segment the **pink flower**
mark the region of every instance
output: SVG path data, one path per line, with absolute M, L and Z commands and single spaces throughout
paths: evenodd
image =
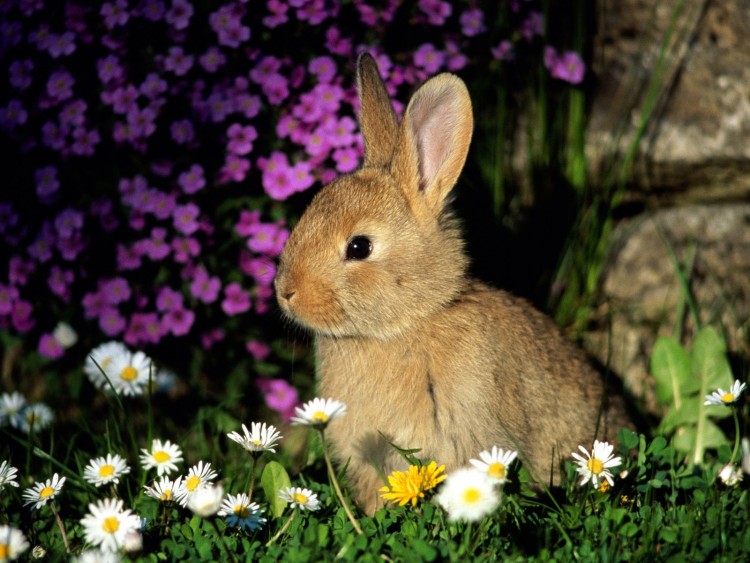
M 193 237 L 178 238 L 173 239 L 171 243 L 174 255 L 173 256 L 175 262 L 183 264 L 188 263 L 190 259 L 199 256 L 201 249 L 201 244 Z
M 270 352 L 270 347 L 266 344 L 257 340 L 251 340 L 246 343 L 246 347 L 247 351 L 251 354 L 256 361 L 262 361 L 269 356 Z
M 328 56 L 321 56 L 313 59 L 309 62 L 308 67 L 309 72 L 317 77 L 318 83 L 329 83 L 335 76 L 337 69 L 336 65 L 332 58 Z
M 64 270 L 55 264 L 50 270 L 50 274 L 47 281 L 49 287 L 52 293 L 60 297 L 63 301 L 68 302 L 70 298 L 70 289 L 75 277 L 73 272 L 69 270 Z
M 219 182 L 223 183 L 231 180 L 235 182 L 240 182 L 244 181 L 250 168 L 250 162 L 248 159 L 239 157 L 232 154 L 228 154 L 224 165 L 220 171 Z
M 132 315 L 128 326 L 123 338 L 126 343 L 132 346 L 136 346 L 143 343 L 150 343 L 157 344 L 161 339 L 164 333 L 161 327 L 157 313 L 143 313 L 137 312 Z
M 423 70 L 428 74 L 433 74 L 438 72 L 442 66 L 444 59 L 443 53 L 435 49 L 434 45 L 430 43 L 425 43 L 420 46 L 414 54 L 413 61 L 415 65 Z
M 199 227 L 197 219 L 200 213 L 199 209 L 195 204 L 189 203 L 189 204 L 177 206 L 173 213 L 173 227 L 179 232 L 185 235 L 190 235 L 197 231 Z
M 177 144 L 187 144 L 193 141 L 195 133 L 192 123 L 188 119 L 184 119 L 172 123 L 170 130 L 172 138 Z
M 445 24 L 446 20 L 452 13 L 452 7 L 448 2 L 444 2 L 440 0 L 419 0 L 418 4 L 420 9 L 427 17 L 428 23 L 438 26 Z
M 57 175 L 57 168 L 54 166 L 45 166 L 45 167 L 37 169 L 35 173 L 36 189 L 36 193 L 42 203 L 50 203 L 53 199 L 59 189 L 60 185 Z
M 119 335 L 125 330 L 127 323 L 125 319 L 115 307 L 107 307 L 102 310 L 98 316 L 99 327 L 106 336 L 113 337 Z
M 127 8 L 127 0 L 116 0 L 113 2 L 105 2 L 100 9 L 100 15 L 103 17 L 105 25 L 108 29 L 112 29 L 118 26 L 124 26 L 127 22 L 129 18 L 129 14 Z
M 167 57 L 164 60 L 164 69 L 172 72 L 177 76 L 184 76 L 192 68 L 194 61 L 194 56 L 185 54 L 183 47 L 178 46 L 174 46 L 169 48 Z
M 72 89 L 76 81 L 68 71 L 55 71 L 49 77 L 46 88 L 47 94 L 55 101 L 60 102 L 73 96 L 73 91 Z
M 194 274 L 190 287 L 190 291 L 192 296 L 206 304 L 215 303 L 221 289 L 221 283 L 218 277 L 211 276 L 202 268 L 197 268 Z
M 251 305 L 249 293 L 248 293 L 241 288 L 240 284 L 234 282 L 226 285 L 224 292 L 225 297 L 221 304 L 221 308 L 227 315 L 231 316 L 245 312 L 249 310 Z
M 226 58 L 217 46 L 211 46 L 204 54 L 199 57 L 199 63 L 204 70 L 209 73 L 214 73 L 226 63 Z
M 130 286 L 127 280 L 121 277 L 117 277 L 101 282 L 100 285 L 99 290 L 105 302 L 111 305 L 116 305 L 129 300 L 132 294 Z
M 58 359 L 64 355 L 64 349 L 60 343 L 55 338 L 52 334 L 46 333 L 41 336 L 38 346 L 38 350 L 39 354 L 48 359 Z
M 280 0 L 268 0 L 267 7 L 271 15 L 266 16 L 262 19 L 262 23 L 269 28 L 274 28 L 288 21 L 286 14 L 289 6 Z
M 581 58 L 577 53 L 568 50 L 558 57 L 552 49 L 551 55 L 545 48 L 545 65 L 548 69 L 552 77 L 573 84 L 580 84 L 583 80 L 585 72 L 585 64 Z
M 486 31 L 486 28 L 484 24 L 484 14 L 480 9 L 473 7 L 463 12 L 460 17 L 460 21 L 463 34 L 469 37 L 475 36 Z
M 294 408 L 300 404 L 297 390 L 283 379 L 258 379 L 257 384 L 263 394 L 268 407 L 278 412 L 285 421 L 289 421 L 294 414 Z
M 257 284 L 261 285 L 270 286 L 273 282 L 275 276 L 276 270 L 275 264 L 270 260 L 266 258 L 254 258 L 250 253 L 243 251 L 240 255 L 240 261 L 239 266 L 242 271 L 254 278 Z
M 513 60 L 514 56 L 513 47 L 512 43 L 508 40 L 502 40 L 497 46 L 490 49 L 493 58 L 506 61 Z
M 161 319 L 161 327 L 164 334 L 168 332 L 176 336 L 183 336 L 189 333 L 195 318 L 195 314 L 191 310 L 180 307 L 168 310 Z
M 227 132 L 229 139 L 227 148 L 232 154 L 239 155 L 245 155 L 251 153 L 253 146 L 253 141 L 257 140 L 258 134 L 255 128 L 250 125 L 246 126 L 236 123 L 230 125 Z
M 187 28 L 194 11 L 192 4 L 191 4 L 185 0 L 173 0 L 171 8 L 167 11 L 165 20 L 177 30 L 183 30 Z
M 333 158 L 336 163 L 336 170 L 342 173 L 349 173 L 356 169 L 359 163 L 359 152 L 353 148 L 338 148 L 333 153 Z

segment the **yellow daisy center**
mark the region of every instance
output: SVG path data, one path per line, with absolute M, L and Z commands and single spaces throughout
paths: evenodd
M 478 502 L 481 498 L 481 494 L 479 490 L 475 488 L 467 488 L 464 492 L 463 499 L 466 504 L 474 504 Z
M 328 416 L 325 412 L 321 411 L 316 411 L 316 412 L 312 414 L 311 419 L 314 423 L 319 423 L 323 424 L 328 422 Z
M 487 472 L 490 477 L 497 479 L 504 479 L 507 474 L 507 470 L 504 464 L 499 462 L 495 462 L 489 465 Z
M 236 516 L 240 518 L 248 518 L 250 514 L 249 508 L 243 505 L 238 505 L 234 507 L 233 511 Z
M 110 476 L 114 474 L 115 470 L 114 466 L 108 464 L 104 464 L 106 465 L 101 466 L 98 473 L 101 478 L 105 478 Z
M 107 533 L 112 534 L 118 531 L 120 525 L 119 520 L 115 517 L 108 517 L 103 520 L 102 529 Z
M 54 494 L 54 488 L 50 487 L 51 486 L 46 486 L 40 491 L 39 496 L 42 499 L 46 498 Z
M 172 497 L 172 491 L 170 490 L 164 490 L 161 496 L 161 500 L 164 501 L 170 501 Z
M 187 490 L 191 492 L 195 490 L 200 484 L 202 479 L 198 476 L 194 475 L 194 476 L 189 477 L 186 482 L 186 486 Z
M 155 461 L 159 463 L 163 463 L 168 461 L 172 458 L 171 457 L 166 451 L 161 450 L 156 452 L 155 451 L 152 455 L 152 456 Z
M 251 440 L 251 443 L 256 446 L 261 446 L 261 444 L 260 440 L 256 439 L 252 439 L 254 440 Z
M 9 559 L 9 545 L 5 544 L 0 544 L 0 560 L 5 561 Z
M 301 493 L 298 492 L 291 495 L 293 500 L 301 505 L 306 505 L 308 501 L 308 497 L 305 495 Z
M 728 392 L 721 396 L 721 398 L 722 402 L 726 403 L 730 403 L 734 402 L 735 398 L 734 394 L 730 392 Z
M 604 465 L 602 461 L 597 458 L 593 457 L 588 460 L 587 465 L 588 468 L 593 474 L 598 475 L 603 471 Z
M 122 380 L 128 381 L 132 381 L 136 379 L 138 375 L 137 370 L 131 366 L 127 366 L 121 371 L 120 376 Z

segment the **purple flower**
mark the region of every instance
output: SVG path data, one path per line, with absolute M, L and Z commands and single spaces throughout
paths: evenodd
M 106 336 L 113 337 L 119 335 L 124 331 L 127 325 L 126 319 L 120 314 L 119 310 L 113 307 L 103 307 L 97 316 L 99 327 Z
M 63 101 L 73 96 L 73 91 L 72 89 L 75 83 L 75 80 L 69 72 L 63 70 L 53 72 L 49 77 L 46 88 L 47 94 L 55 101 Z
M 0 107 L 0 126 L 8 130 L 13 130 L 16 126 L 24 124 L 27 121 L 28 115 L 20 100 L 11 99 L 5 107 Z
M 105 2 L 100 9 L 100 15 L 103 17 L 105 26 L 109 29 L 119 26 L 124 26 L 127 22 L 129 18 L 127 0 L 114 0 L 114 2 Z
M 77 99 L 65 105 L 61 111 L 59 116 L 61 125 L 78 127 L 83 125 L 85 120 L 85 114 L 87 107 L 87 103 L 81 99 Z
M 154 22 L 159 21 L 164 17 L 166 10 L 164 3 L 160 0 L 144 0 L 141 5 L 141 14 L 147 19 Z
M 316 76 L 319 83 L 330 83 L 336 74 L 337 68 L 335 63 L 331 57 L 327 56 L 322 56 L 312 59 L 308 65 L 308 69 L 310 73 Z
M 40 355 L 48 359 L 58 359 L 64 355 L 64 349 L 60 343 L 55 338 L 52 334 L 46 333 L 40 337 L 37 351 Z
M 184 0 L 173 0 L 172 5 L 166 15 L 165 20 L 177 30 L 183 30 L 187 28 L 194 13 L 194 10 L 192 4 Z
M 61 34 L 50 34 L 46 47 L 51 57 L 55 59 L 72 54 L 76 49 L 75 40 L 75 36 L 71 31 L 67 31 Z
M 177 144 L 189 144 L 194 138 L 194 129 L 192 124 L 188 119 L 184 119 L 172 123 L 170 130 L 172 138 Z
M 202 166 L 198 164 L 193 164 L 188 171 L 180 173 L 177 180 L 184 193 L 188 194 L 192 194 L 200 190 L 205 187 L 206 181 L 204 177 L 204 171 Z
M 214 303 L 217 299 L 221 288 L 221 283 L 218 277 L 211 276 L 202 268 L 197 268 L 190 285 L 190 291 L 192 296 L 206 304 Z
M 26 59 L 27 60 L 13 61 L 9 67 L 9 81 L 11 85 L 18 90 L 23 91 L 30 87 L 32 80 L 32 74 L 34 67 L 33 61 Z
M 336 170 L 341 173 L 349 173 L 356 169 L 358 165 L 360 156 L 359 151 L 353 148 L 341 148 L 334 150 L 332 157 L 336 163 Z
M 583 79 L 585 72 L 585 64 L 581 58 L 577 53 L 570 51 L 566 51 L 559 57 L 553 47 L 547 46 L 544 50 L 544 62 L 545 66 L 549 71 L 552 77 L 561 80 L 574 84 L 579 84 Z
M 66 146 L 65 131 L 54 122 L 46 122 L 42 127 L 42 143 L 46 146 L 51 149 L 60 151 Z
M 204 70 L 209 73 L 214 73 L 226 63 L 226 58 L 218 47 L 212 46 L 204 54 L 199 57 L 199 63 Z
M 9 315 L 13 310 L 14 305 L 19 296 L 19 292 L 17 288 L 11 285 L 6 285 L 0 284 L 0 315 Z
M 141 265 L 142 261 L 141 257 L 142 255 L 138 244 L 128 247 L 122 244 L 117 244 L 117 252 L 116 256 L 117 264 L 117 268 L 119 271 L 128 270 L 133 270 L 138 269 Z
M 526 20 L 523 21 L 519 29 L 520 34 L 528 41 L 531 42 L 535 36 L 541 36 L 544 32 L 544 18 L 542 13 L 532 10 Z
M 183 336 L 188 334 L 194 322 L 195 314 L 191 310 L 181 307 L 177 307 L 166 312 L 161 320 L 161 328 L 164 333 L 170 333 L 176 336 Z
M 170 246 L 165 239 L 166 239 L 166 229 L 159 227 L 154 227 L 151 232 L 151 238 L 142 240 L 138 242 L 139 250 L 140 254 L 147 256 L 154 261 L 159 261 L 167 257 L 171 250 Z
M 36 267 L 34 263 L 18 256 L 14 256 L 9 260 L 8 271 L 8 278 L 9 282 L 18 286 L 23 286 L 27 284 L 29 276 L 33 273 Z
M 199 227 L 197 220 L 200 213 L 199 208 L 194 204 L 190 203 L 185 205 L 180 205 L 175 208 L 173 215 L 173 224 L 175 229 L 179 232 L 185 235 L 190 235 L 197 231 Z
M 71 146 L 71 152 L 76 155 L 83 156 L 92 156 L 95 152 L 95 148 L 99 143 L 101 139 L 97 129 L 87 130 L 81 127 L 75 128 L 72 135 L 74 142 Z
M 234 282 L 227 285 L 224 290 L 224 298 L 221 303 L 222 310 L 229 316 L 236 315 L 248 311 L 251 305 L 249 293 L 243 290 L 239 283 Z
M 70 288 L 75 278 L 73 272 L 69 270 L 62 270 L 59 266 L 55 265 L 50 269 L 50 273 L 48 279 L 48 285 L 52 293 L 56 295 L 66 302 L 70 301 Z
M 429 23 L 437 26 L 444 25 L 447 19 L 452 13 L 452 7 L 448 2 L 444 2 L 440 0 L 419 0 L 418 4 L 420 9 L 427 17 L 428 24 Z
M 181 293 L 168 287 L 161 287 L 157 293 L 156 302 L 156 307 L 158 311 L 163 312 L 178 308 L 183 308 L 183 297 Z
M 175 262 L 184 264 L 189 262 L 191 258 L 199 256 L 201 249 L 200 243 L 195 238 L 191 237 L 179 238 L 179 237 L 172 240 L 173 257 Z
M 11 314 L 11 318 L 13 326 L 18 333 L 25 333 L 29 331 L 34 327 L 35 323 L 34 319 L 32 318 L 33 306 L 27 301 L 19 299 L 14 303 L 13 310 Z
M 245 155 L 252 152 L 253 142 L 257 139 L 258 135 L 256 129 L 252 125 L 245 126 L 235 123 L 230 125 L 227 132 L 229 139 L 227 147 L 228 151 L 235 155 Z
M 232 154 L 228 154 L 224 165 L 220 171 L 219 181 L 221 184 L 230 180 L 237 182 L 241 182 L 245 179 L 250 168 L 250 162 L 248 159 L 236 156 Z
M 484 24 L 484 13 L 478 8 L 473 7 L 468 9 L 461 14 L 460 19 L 463 34 L 469 37 L 475 36 L 486 31 L 486 28 Z
M 132 346 L 136 346 L 143 343 L 149 343 L 158 344 L 164 334 L 157 313 L 149 313 L 135 312 L 131 317 L 123 338 L 126 343 Z
M 111 54 L 96 62 L 97 72 L 100 80 L 104 85 L 121 80 L 124 75 L 124 71 L 120 63 L 120 59 L 115 54 Z
M 71 238 L 82 229 L 84 222 L 84 213 L 72 208 L 66 208 L 56 216 L 54 223 L 57 233 L 62 239 Z
M 169 84 L 156 73 L 152 72 L 147 75 L 139 89 L 143 95 L 152 100 L 157 98 L 167 90 Z
M 194 57 L 191 55 L 186 55 L 182 47 L 178 46 L 169 47 L 168 55 L 164 60 L 164 65 L 165 69 L 172 72 L 177 76 L 184 76 L 192 68 L 194 61 Z
M 424 71 L 428 74 L 433 74 L 439 71 L 444 61 L 444 57 L 443 53 L 435 49 L 434 45 L 427 43 L 421 45 L 414 54 L 413 61 L 416 66 Z
M 266 5 L 271 15 L 266 16 L 262 19 L 262 23 L 269 28 L 274 28 L 288 21 L 286 14 L 289 6 L 281 0 L 268 0 Z
M 106 304 L 115 305 L 125 302 L 130 299 L 132 292 L 128 282 L 125 278 L 117 277 L 101 282 L 99 290 L 101 295 Z
M 254 278 L 257 284 L 267 286 L 271 285 L 275 276 L 276 271 L 275 264 L 270 260 L 266 258 L 254 258 L 249 252 L 243 251 L 240 255 L 240 261 L 239 266 L 242 271 Z
M 42 203 L 50 203 L 59 190 L 60 184 L 57 175 L 57 167 L 50 165 L 36 170 L 35 174 L 36 192 L 37 196 Z
M 497 46 L 490 49 L 492 56 L 496 59 L 506 61 L 513 60 L 514 56 L 513 47 L 512 43 L 508 40 L 502 40 Z
M 125 114 L 139 107 L 137 106 L 138 90 L 132 84 L 128 84 L 127 86 L 121 87 L 114 90 L 111 95 L 110 102 L 112 105 L 114 113 Z

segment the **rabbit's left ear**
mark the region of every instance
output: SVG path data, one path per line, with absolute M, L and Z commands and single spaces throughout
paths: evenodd
M 360 104 L 359 122 L 363 137 L 365 150 L 364 161 L 364 166 L 370 166 L 383 167 L 389 164 L 393 155 L 398 132 L 398 121 L 386 88 L 379 74 L 377 63 L 369 53 L 363 52 L 358 59 L 357 82 Z
M 473 121 L 471 101 L 464 82 L 455 75 L 445 73 L 432 78 L 416 91 L 405 110 L 399 133 L 398 143 L 391 167 L 392 173 L 398 177 L 415 211 L 426 204 L 433 216 L 442 210 L 444 200 L 454 186 L 465 163 L 473 131 Z

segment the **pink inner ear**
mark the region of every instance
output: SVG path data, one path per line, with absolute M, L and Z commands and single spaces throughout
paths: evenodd
M 429 96 L 416 107 L 412 108 L 411 124 L 416 143 L 419 163 L 420 185 L 420 190 L 426 190 L 434 181 L 439 173 L 440 169 L 449 156 L 453 148 L 456 110 L 451 96 L 444 92 L 442 96 Z

